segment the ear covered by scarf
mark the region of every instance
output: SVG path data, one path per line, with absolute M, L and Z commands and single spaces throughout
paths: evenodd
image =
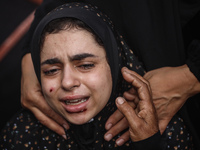
M 126 44 L 122 36 L 121 36 L 115 31 L 111 21 L 108 17 L 98 10 L 98 8 L 84 3 L 67 3 L 58 7 L 49 13 L 41 20 L 36 29 L 33 36 L 31 46 L 31 53 L 35 71 L 38 79 L 41 84 L 40 71 L 40 38 L 43 31 L 46 25 L 53 20 L 60 18 L 66 17 L 70 17 L 78 19 L 82 21 L 91 28 L 94 32 L 102 41 L 104 45 L 111 70 L 112 77 L 113 83 L 113 89 L 112 94 L 107 104 L 103 110 L 90 122 L 83 125 L 71 125 L 70 130 L 66 131 L 68 147 L 73 150 L 80 149 L 124 149 L 124 147 L 132 149 L 128 143 L 121 147 L 116 147 L 115 141 L 116 137 L 112 140 L 110 142 L 106 142 L 103 138 L 105 131 L 105 123 L 108 118 L 116 109 L 115 103 L 114 102 L 116 97 L 120 95 L 130 87 L 122 78 L 120 71 L 123 66 L 125 66 L 141 75 L 145 72 L 135 56 L 134 56 L 133 52 Z

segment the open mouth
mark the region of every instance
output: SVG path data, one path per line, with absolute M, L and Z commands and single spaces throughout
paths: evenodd
M 68 113 L 76 113 L 85 112 L 87 110 L 87 106 L 89 102 L 90 97 L 76 97 L 78 98 L 73 97 L 69 97 L 61 100 L 63 105 L 63 106 Z
M 68 105 L 77 105 L 87 101 L 89 99 L 87 98 L 83 99 L 79 99 L 69 100 L 65 101 L 65 104 Z

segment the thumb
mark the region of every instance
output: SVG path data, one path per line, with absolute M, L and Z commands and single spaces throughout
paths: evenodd
M 116 105 L 120 111 L 126 118 L 131 126 L 137 125 L 136 124 L 136 122 L 140 121 L 140 119 L 135 112 L 135 110 L 130 106 L 132 105 L 129 105 L 127 101 L 123 98 L 122 97 L 118 97 L 116 100 Z

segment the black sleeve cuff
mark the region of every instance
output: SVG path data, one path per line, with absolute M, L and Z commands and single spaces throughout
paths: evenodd
M 193 40 L 189 46 L 188 49 L 188 57 L 186 63 L 188 66 L 190 70 L 196 77 L 200 82 L 200 40 Z
M 160 131 L 158 132 L 152 136 L 144 140 L 136 142 L 133 142 L 133 146 L 134 150 L 159 150 L 163 149 L 161 147 L 161 143 L 160 145 L 161 141 L 161 136 Z

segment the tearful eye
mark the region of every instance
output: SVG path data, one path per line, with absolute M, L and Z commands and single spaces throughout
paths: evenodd
M 96 65 L 92 64 L 82 64 L 84 65 L 79 65 L 78 68 L 85 70 L 91 69 Z
M 52 69 L 50 70 L 46 70 L 42 72 L 46 75 L 53 75 L 57 73 L 59 69 Z

